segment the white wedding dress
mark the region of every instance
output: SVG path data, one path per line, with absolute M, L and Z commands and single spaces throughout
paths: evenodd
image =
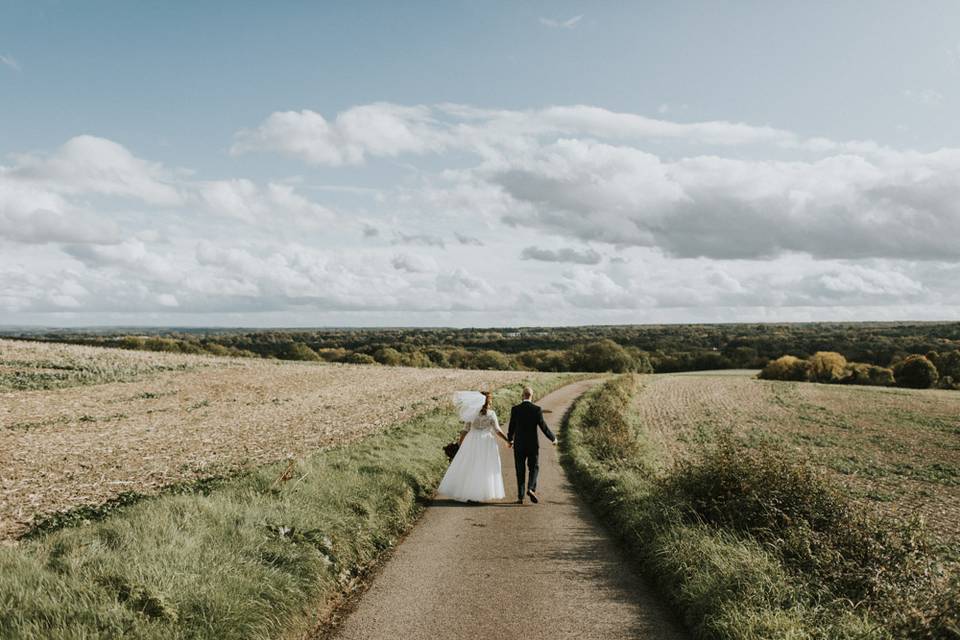
M 485 415 L 478 415 L 472 422 L 457 452 L 439 486 L 438 493 L 458 501 L 484 501 L 504 498 L 505 492 L 501 472 L 501 464 L 498 445 L 496 440 L 498 432 L 502 433 L 495 412 L 491 410 Z

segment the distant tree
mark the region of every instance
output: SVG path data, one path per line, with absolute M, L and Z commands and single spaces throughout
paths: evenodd
M 473 368 L 495 370 L 505 370 L 513 368 L 510 359 L 501 352 L 492 350 L 485 350 L 476 353 L 473 359 Z
M 890 386 L 894 384 L 894 378 L 892 369 L 864 363 L 848 363 L 846 370 L 846 375 L 842 382 L 852 384 L 861 385 L 884 386 Z
M 649 353 L 633 346 L 625 348 L 633 361 L 633 371 L 637 373 L 653 373 L 654 370 Z
M 377 362 L 371 355 L 357 352 L 351 352 L 340 361 L 349 364 L 377 364 Z
M 936 384 L 939 376 L 937 369 L 929 359 L 922 355 L 911 355 L 894 365 L 893 370 L 896 385 L 902 387 L 921 389 L 932 387 Z
M 226 356 L 231 355 L 230 349 L 220 344 L 216 343 L 209 343 L 205 345 L 205 350 L 209 353 L 213 355 L 220 356 Z
M 759 375 L 761 379 L 796 381 L 802 381 L 807 379 L 810 366 L 808 361 L 796 357 L 791 355 L 786 355 L 771 361 L 763 368 Z
M 570 369 L 575 371 L 606 372 L 621 373 L 633 371 L 637 365 L 628 352 L 619 344 L 609 339 L 605 339 L 589 343 L 570 351 Z
M 445 352 L 438 348 L 429 348 L 424 353 L 428 359 L 429 359 L 433 366 L 440 367 L 449 367 L 450 363 Z
M 403 364 L 403 355 L 396 349 L 389 347 L 383 347 L 374 351 L 373 358 L 378 363 L 390 366 L 398 366 Z
M 808 375 L 810 380 L 815 382 L 830 383 L 837 383 L 842 381 L 847 375 L 847 359 L 842 355 L 835 352 L 827 352 L 821 351 L 814 354 L 809 360 L 809 366 Z
M 895 383 L 894 373 L 892 369 L 875 365 L 870 365 L 869 370 L 869 378 L 872 384 L 878 386 L 893 386 Z
M 309 361 L 317 361 L 321 359 L 318 354 L 306 344 L 299 342 L 288 342 L 281 347 L 277 354 L 279 358 L 288 360 Z
M 937 361 L 934 363 L 938 370 L 940 377 L 950 377 L 954 380 L 960 380 L 960 351 L 955 350 L 940 355 Z
M 413 350 L 402 354 L 402 364 L 406 366 L 426 368 L 434 366 L 431 360 L 425 354 L 418 350 Z

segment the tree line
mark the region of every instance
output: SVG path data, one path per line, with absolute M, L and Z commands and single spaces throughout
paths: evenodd
M 890 369 L 911 355 L 943 354 L 943 358 L 960 348 L 960 323 L 804 323 L 796 324 L 643 325 L 540 328 L 355 328 L 250 330 L 246 329 L 174 329 L 170 328 L 7 332 L 7 336 L 158 351 L 351 363 L 377 363 L 389 366 L 441 367 L 554 371 L 668 372 L 739 368 L 760 369 L 786 353 L 805 361 L 822 352 L 836 352 L 849 363 Z M 869 379 L 871 370 L 856 366 L 855 379 Z M 960 377 L 938 371 L 938 379 Z

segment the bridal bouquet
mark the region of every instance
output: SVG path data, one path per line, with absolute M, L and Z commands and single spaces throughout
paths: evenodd
M 444 453 L 447 455 L 448 459 L 452 461 L 459 449 L 459 444 L 456 442 L 452 442 L 444 446 Z

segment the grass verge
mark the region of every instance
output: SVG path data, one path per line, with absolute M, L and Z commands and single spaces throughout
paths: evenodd
M 153 638 L 167 640 L 183 638 L 289 638 L 318 624 L 356 579 L 409 529 L 448 465 L 441 446 L 454 437 L 458 428 L 453 411 L 436 410 L 347 446 L 322 451 L 292 464 L 275 464 L 192 491 L 169 493 L 109 510 L 82 525 L 61 528 L 24 539 L 15 547 L 0 548 L 0 637 L 8 639 Z M 496 391 L 496 407 L 502 415 L 519 396 L 519 384 Z M 544 392 L 575 380 L 573 376 L 537 376 L 538 391 Z
M 600 516 L 635 555 L 642 570 L 661 587 L 697 638 L 722 640 L 960 638 L 960 588 L 939 573 L 917 525 L 884 520 L 861 509 L 817 472 L 764 446 L 726 439 L 671 469 L 658 472 L 655 462 L 657 452 L 631 418 L 631 402 L 641 383 L 636 376 L 621 376 L 593 390 L 578 401 L 565 428 L 563 460 L 570 476 Z

